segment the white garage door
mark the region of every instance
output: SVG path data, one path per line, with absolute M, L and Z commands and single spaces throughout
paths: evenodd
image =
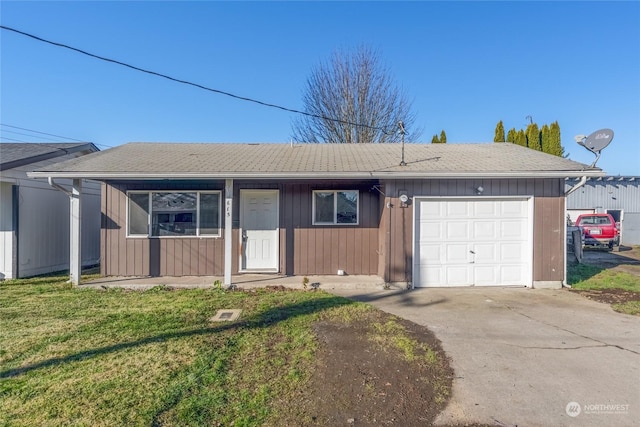
M 504 286 L 508 285 L 531 286 L 531 217 L 528 199 L 416 199 L 415 217 L 414 286 L 420 287 L 473 286 Z

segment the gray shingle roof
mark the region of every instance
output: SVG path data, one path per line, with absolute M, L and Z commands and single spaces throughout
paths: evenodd
M 83 142 L 75 143 L 3 143 L 0 143 L 0 170 L 5 170 L 52 158 L 61 156 L 85 149 L 92 151 L 97 151 L 97 148 L 92 144 Z
M 507 143 L 469 144 L 406 144 L 405 149 L 406 166 L 400 166 L 401 144 L 255 144 L 191 143 L 130 143 L 118 147 L 51 166 L 37 172 L 35 176 L 78 177 L 102 179 L 133 178 L 314 178 L 464 177 L 521 176 L 603 176 L 601 169 L 588 169 L 587 165 Z

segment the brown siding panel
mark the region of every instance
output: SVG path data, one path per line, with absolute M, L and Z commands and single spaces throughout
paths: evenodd
M 102 211 L 104 215 L 102 221 L 103 250 L 101 271 L 105 275 L 140 275 L 144 276 L 173 275 L 223 275 L 222 257 L 224 244 L 223 238 L 126 238 L 126 231 L 126 190 L 189 190 L 210 189 L 221 190 L 222 183 L 177 183 L 171 184 L 106 182 L 102 188 Z
M 233 273 L 237 272 L 241 252 L 238 230 L 240 213 L 239 188 L 270 188 L 280 190 L 280 272 L 289 275 L 336 274 L 338 269 L 344 269 L 349 274 L 378 274 L 388 281 L 411 281 L 413 213 L 414 206 L 400 207 L 398 191 L 405 190 L 412 196 L 459 196 L 476 197 L 475 188 L 481 184 L 485 189 L 484 196 L 534 196 L 534 216 L 533 281 L 562 280 L 564 273 L 564 200 L 562 179 L 489 179 L 461 180 L 443 179 L 438 180 L 409 180 L 387 181 L 380 184 L 375 181 L 337 182 L 333 181 L 267 182 L 236 181 L 233 211 Z M 158 238 L 146 239 L 126 237 L 126 189 L 147 190 L 180 189 L 223 189 L 223 181 L 206 182 L 149 183 L 133 182 L 110 182 L 103 185 L 102 204 L 102 273 L 106 275 L 222 275 L 224 271 L 224 238 Z M 360 196 L 360 217 L 358 226 L 312 226 L 312 191 L 317 189 L 358 189 Z M 373 188 L 377 184 L 386 197 Z M 391 203 L 394 207 L 386 208 L 387 203 Z
M 401 209 L 398 197 L 399 190 L 407 190 L 410 196 L 477 197 L 475 189 L 479 186 L 485 187 L 483 196 L 534 196 L 533 281 L 561 281 L 564 276 L 564 206 L 563 179 L 495 179 L 473 180 L 433 179 L 435 180 L 407 180 L 387 181 L 383 183 L 387 197 L 385 201 L 394 205 L 391 209 L 385 207 L 380 217 L 381 222 L 378 234 L 380 241 L 380 251 L 378 273 L 385 281 L 398 282 L 410 281 L 412 257 L 413 206 Z

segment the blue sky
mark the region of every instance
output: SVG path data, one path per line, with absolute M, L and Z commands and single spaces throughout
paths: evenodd
M 424 129 L 421 140 L 427 142 L 444 128 L 449 142 L 491 142 L 497 120 L 503 120 L 506 128 L 525 128 L 530 115 L 539 126 L 559 120 L 563 144 L 571 159 L 590 164 L 594 156 L 574 142 L 575 134 L 588 134 L 600 128 L 612 128 L 616 135 L 597 165 L 613 175 L 640 175 L 640 2 L 21 2 L 1 1 L 1 24 L 107 57 L 225 91 L 300 110 L 302 89 L 311 69 L 335 50 L 366 44 L 378 50 L 395 79 L 413 101 L 417 125 Z M 199 142 L 289 142 L 294 115 L 185 86 L 94 59 L 2 30 L 0 34 L 1 60 L 1 123 L 93 142 L 104 148 L 134 141 Z M 46 141 L 31 133 L 1 125 L 3 140 Z

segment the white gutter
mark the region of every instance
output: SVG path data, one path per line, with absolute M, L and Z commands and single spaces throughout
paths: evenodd
M 581 187 L 585 184 L 587 180 L 587 176 L 582 176 L 579 182 L 575 185 L 565 192 L 565 197 L 572 193 Z
M 583 171 L 522 172 L 516 172 L 512 171 L 495 173 L 477 172 L 463 172 L 459 173 L 445 172 L 441 173 L 397 172 L 392 171 L 388 172 L 365 171 L 357 172 L 327 172 L 323 171 L 311 172 L 258 172 L 254 173 L 250 172 L 180 173 L 152 172 L 147 173 L 113 172 L 102 173 L 98 172 L 53 172 L 39 171 L 26 174 L 32 178 L 65 178 L 106 180 L 133 179 L 161 180 L 180 179 L 251 179 L 255 180 L 274 179 L 291 180 L 304 179 L 450 179 L 533 178 L 600 177 L 606 176 L 604 172 L 600 171 L 587 172 Z

